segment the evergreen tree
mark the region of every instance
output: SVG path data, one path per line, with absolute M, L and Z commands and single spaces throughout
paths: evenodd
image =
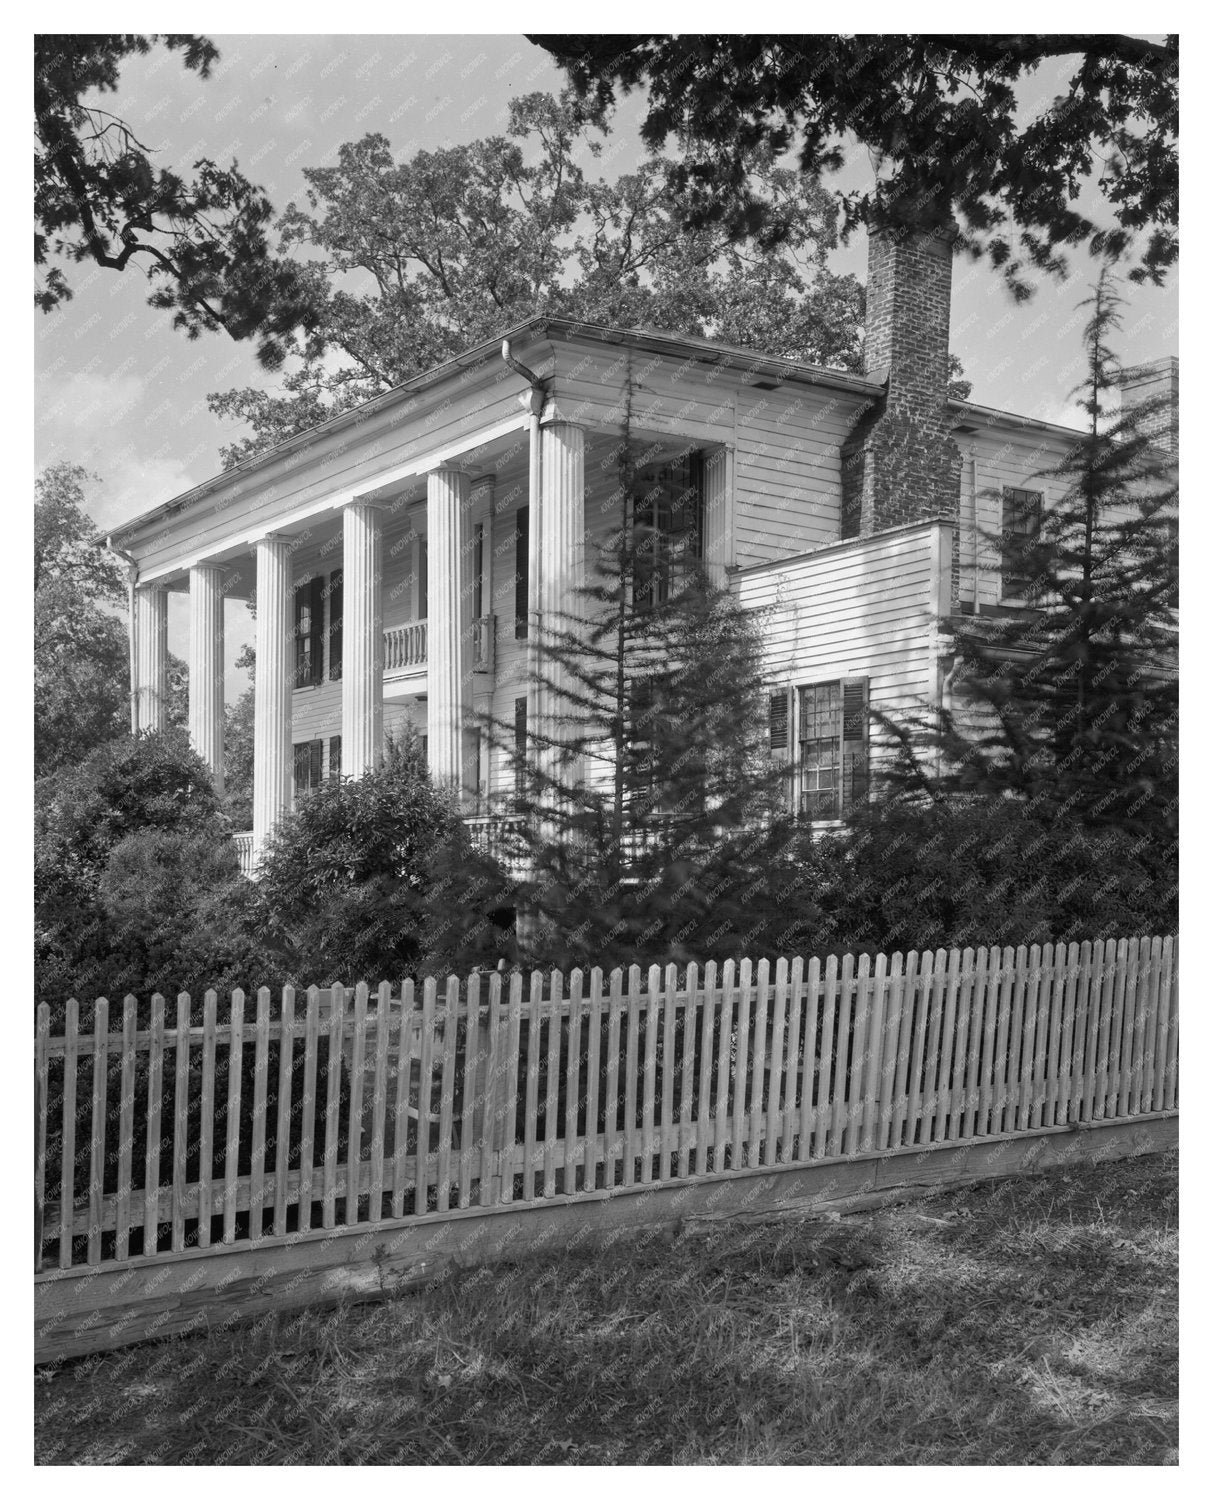
M 627 443 L 623 445 L 620 498 L 629 501 L 627 521 L 600 548 L 568 617 L 545 624 L 538 646 L 537 680 L 550 696 L 548 722 L 529 722 L 524 757 L 519 756 L 514 726 L 488 722 L 489 734 L 508 753 L 515 778 L 525 878 L 516 892 L 530 959 L 566 965 L 701 956 L 709 933 L 739 933 L 744 892 L 753 885 L 771 817 L 780 805 L 780 775 L 766 752 L 762 691 L 762 646 L 755 620 L 724 590 L 714 587 L 695 551 L 693 527 L 685 532 L 681 555 L 645 508 Z M 694 486 L 681 501 L 696 504 Z
M 1017 579 L 1024 607 L 972 618 L 958 637 L 958 691 L 954 712 L 943 714 L 942 737 L 949 765 L 940 789 L 1015 795 L 1087 825 L 1173 834 L 1177 820 L 1177 479 L 1174 459 L 1154 445 L 1148 426 L 1163 400 L 1122 404 L 1118 413 L 1110 400 L 1123 372 L 1109 344 L 1120 323 L 1120 300 L 1106 268 L 1083 306 L 1092 310 L 1084 332 L 1088 369 L 1078 392 L 1087 427 L 1060 464 L 1040 476 L 1065 485 L 1061 499 L 992 540 L 1000 554 L 1004 579 Z

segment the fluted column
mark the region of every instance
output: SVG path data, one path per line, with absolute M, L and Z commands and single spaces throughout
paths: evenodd
M 134 688 L 136 703 L 136 725 L 138 730 L 163 731 L 166 723 L 167 655 L 167 594 L 163 588 L 152 585 L 139 587 L 135 591 L 136 615 L 136 651 Z
M 585 448 L 583 428 L 557 420 L 541 427 L 540 483 L 541 495 L 538 548 L 537 633 L 541 640 L 551 641 L 575 625 L 584 607 L 580 592 L 584 582 L 585 524 Z M 558 662 L 547 660 L 538 672 L 538 662 L 533 656 L 531 677 L 534 685 L 534 720 L 541 743 L 557 741 L 569 717 L 564 692 L 567 674 Z M 555 751 L 549 751 L 546 769 L 551 777 L 557 774 L 558 758 Z M 571 784 L 577 780 L 578 768 L 570 764 L 563 769 L 562 779 Z M 536 679 L 541 675 L 547 680 L 541 685 Z
M 191 568 L 189 590 L 190 627 L 189 642 L 189 732 L 192 746 L 211 769 L 217 794 L 222 796 L 224 783 L 224 660 L 223 567 L 200 563 Z
M 439 469 L 429 473 L 427 493 L 428 563 L 428 628 L 427 651 L 428 764 L 432 779 L 437 783 L 460 787 L 464 706 L 464 643 L 463 620 L 467 517 L 470 494 L 470 476 L 455 469 Z
M 256 635 L 253 826 L 255 858 L 259 856 L 265 841 L 290 803 L 292 766 L 292 695 L 294 678 L 292 564 L 289 543 L 277 535 L 258 540 L 256 548 Z
M 373 503 L 359 500 L 347 505 L 343 514 L 343 545 L 342 774 L 358 777 L 381 764 L 383 744 L 383 682 L 384 660 L 382 599 L 382 532 L 379 511 Z

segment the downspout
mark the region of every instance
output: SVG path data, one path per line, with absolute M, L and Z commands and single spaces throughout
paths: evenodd
M 135 591 L 139 570 L 138 563 L 132 555 L 115 546 L 112 535 L 107 535 L 104 546 L 114 555 L 126 562 L 128 579 L 128 638 L 130 693 L 130 724 L 132 736 L 138 733 L 138 690 L 136 678 L 136 651 L 137 647 L 136 626 Z

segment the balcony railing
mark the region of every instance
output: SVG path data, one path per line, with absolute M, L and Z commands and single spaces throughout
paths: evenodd
M 428 658 L 428 620 L 422 619 L 384 631 L 385 660 L 383 669 L 388 673 L 415 671 L 426 666 Z M 473 670 L 478 671 L 493 672 L 495 661 L 495 614 L 475 619 L 472 626 Z
M 252 874 L 253 866 L 253 835 L 251 831 L 235 833 L 233 839 L 241 873 L 247 876 Z

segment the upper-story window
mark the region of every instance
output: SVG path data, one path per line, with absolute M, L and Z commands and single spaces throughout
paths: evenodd
M 1031 553 L 1039 538 L 1043 508 L 1043 495 L 1037 491 L 1008 487 L 1003 490 L 1002 515 L 1001 592 L 1005 600 L 1030 600 L 1036 592 L 1037 582 L 1030 564 Z
M 702 453 L 695 452 L 667 462 L 642 468 L 636 475 L 632 511 L 635 558 L 634 604 L 639 608 L 652 608 L 668 601 L 673 586 L 689 562 L 703 559 L 704 511 L 704 463 Z
M 294 687 L 299 688 L 317 685 L 323 680 L 323 647 L 325 579 L 319 575 L 296 587 L 294 605 L 295 662 Z

